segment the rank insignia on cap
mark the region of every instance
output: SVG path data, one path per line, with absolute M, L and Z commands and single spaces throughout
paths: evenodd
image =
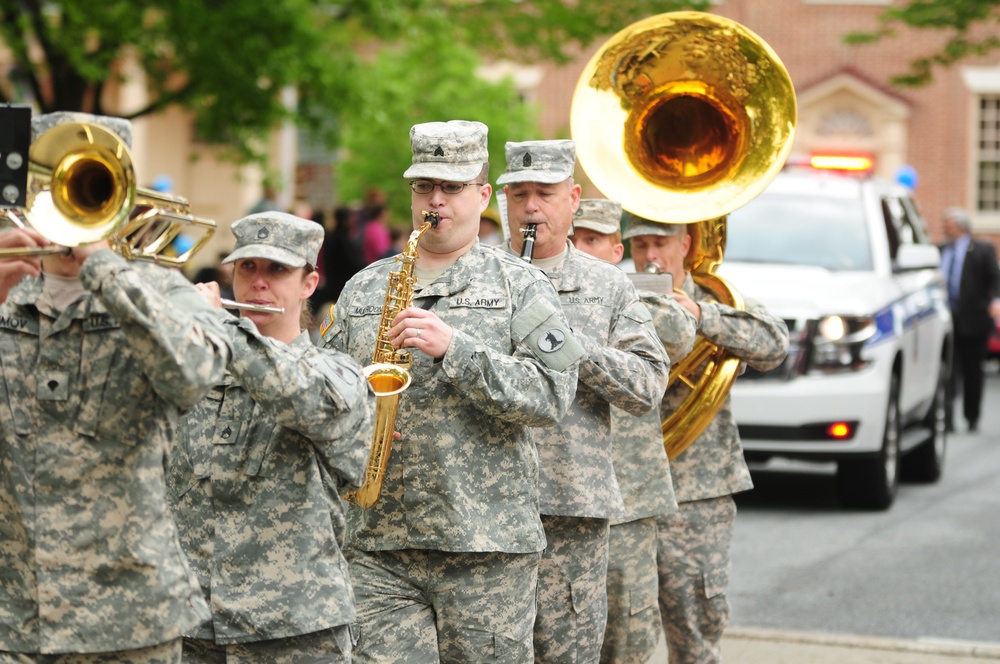
M 263 227 L 258 230 L 256 234 L 258 239 L 263 239 L 267 238 L 270 234 L 269 230 L 265 227 Z
M 434 156 L 439 156 L 443 157 L 444 156 L 444 152 L 442 147 L 441 146 L 437 146 L 434 152 Z
M 539 348 L 544 352 L 551 353 L 557 351 L 565 345 L 566 339 L 564 332 L 558 328 L 552 328 L 540 334 L 538 342 Z
M 522 162 L 523 167 L 530 167 L 532 163 L 532 158 L 530 152 L 526 152 L 523 157 Z

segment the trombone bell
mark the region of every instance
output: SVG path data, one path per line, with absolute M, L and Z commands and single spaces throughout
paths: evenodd
M 28 188 L 23 215 L 26 223 L 51 242 L 62 247 L 73 247 L 107 239 L 112 249 L 129 260 L 145 260 L 172 267 L 181 266 L 210 239 L 215 230 L 215 221 L 191 216 L 189 202 L 184 198 L 137 187 L 131 155 L 126 144 L 117 134 L 101 125 L 90 123 L 64 123 L 46 130 L 33 141 L 29 149 Z M 0 258 L 64 253 L 64 248 L 0 248 Z M 179 254 L 172 254 L 175 239 L 185 230 L 196 234 L 191 245 Z M 7 216 L 20 225 L 10 212 Z
M 132 160 L 126 145 L 114 132 L 99 125 L 84 123 L 67 123 L 49 129 L 36 138 L 29 149 L 29 179 L 27 201 L 24 215 L 28 224 L 52 242 L 69 247 L 95 242 L 110 236 L 125 223 L 133 205 L 136 188 Z
M 626 209 L 646 219 L 669 223 L 690 223 L 724 216 L 757 196 L 781 168 L 790 151 L 796 120 L 795 91 L 786 70 L 770 46 L 744 26 L 719 16 L 698 12 L 671 12 L 641 20 L 616 33 L 592 58 L 578 81 L 571 107 L 571 133 L 576 143 L 578 160 L 593 183 L 610 199 L 621 201 Z

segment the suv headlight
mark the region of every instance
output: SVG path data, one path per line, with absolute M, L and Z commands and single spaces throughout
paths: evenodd
M 862 357 L 862 350 L 866 342 L 876 335 L 877 329 L 875 317 L 865 316 L 846 316 L 833 315 L 822 318 L 817 322 L 812 340 L 812 350 L 809 366 L 810 370 L 828 373 L 860 370 L 869 365 L 870 361 Z

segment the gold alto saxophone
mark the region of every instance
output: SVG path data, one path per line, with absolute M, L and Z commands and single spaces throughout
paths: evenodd
M 416 279 L 413 275 L 415 263 L 418 256 L 417 245 L 420 238 L 426 231 L 437 226 L 440 220 L 440 214 L 423 211 L 423 224 L 412 232 L 400 256 L 395 257 L 402 264 L 399 270 L 390 272 L 388 285 L 381 316 L 372 364 L 364 368 L 364 374 L 376 394 L 375 426 L 371 450 L 363 484 L 359 489 L 346 493 L 345 500 L 365 509 L 372 507 L 379 499 L 391 451 L 400 394 L 410 385 L 412 358 L 411 353 L 393 347 L 388 335 L 394 319 L 404 308 L 411 307 Z

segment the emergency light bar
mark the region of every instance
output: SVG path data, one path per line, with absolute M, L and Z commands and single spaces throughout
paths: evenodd
M 873 166 L 873 162 L 869 157 L 859 156 L 833 155 L 812 155 L 809 161 L 811 167 L 819 169 L 849 171 L 864 171 L 871 170 Z

